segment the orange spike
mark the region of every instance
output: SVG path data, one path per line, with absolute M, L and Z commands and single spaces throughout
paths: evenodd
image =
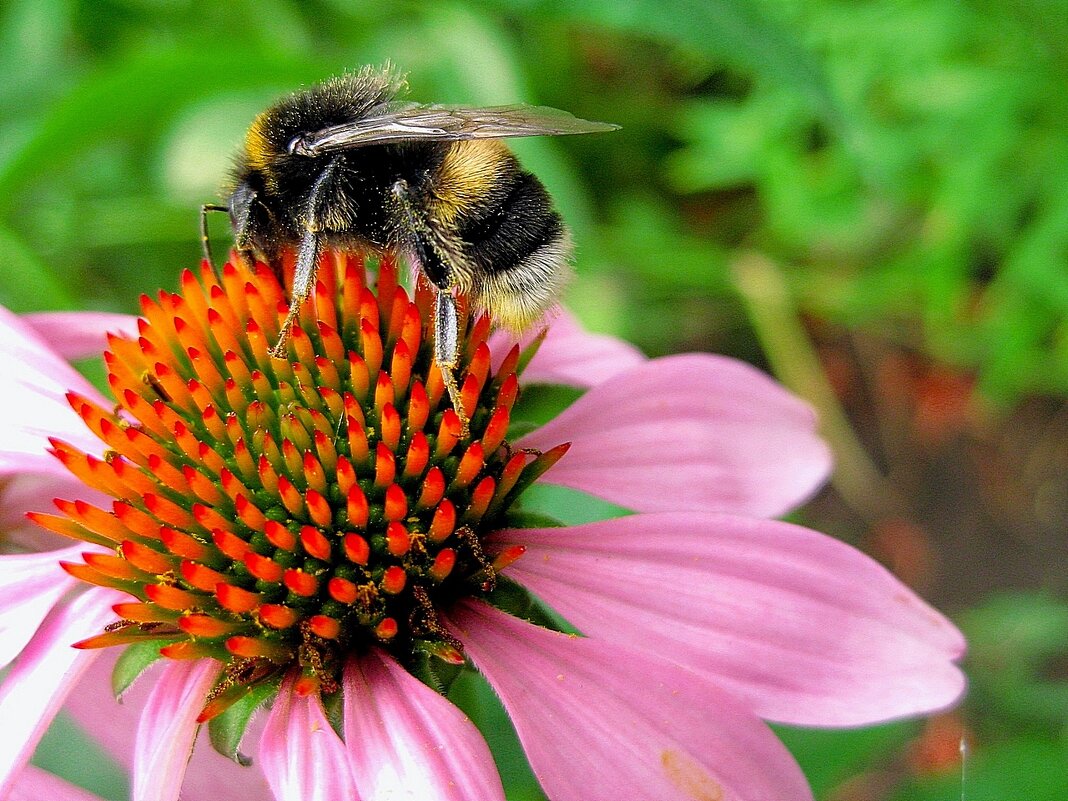
M 161 526 L 159 522 L 140 510 L 127 503 L 120 501 L 116 501 L 112 505 L 114 515 L 127 530 L 145 539 L 159 539 Z M 76 502 L 75 506 L 81 510 L 83 502 Z
M 408 582 L 408 575 L 404 570 L 404 568 L 397 565 L 393 565 L 386 568 L 386 572 L 382 573 L 382 592 L 386 593 L 390 595 L 395 595 L 402 591 Z
M 376 448 L 375 469 L 375 486 L 381 488 L 389 485 L 394 479 L 396 475 L 396 464 L 394 455 L 384 443 L 379 443 Z
M 223 497 L 215 483 L 191 466 L 186 465 L 182 467 L 182 474 L 186 484 L 194 495 L 206 504 L 211 505 L 217 505 Z
M 422 320 L 419 309 L 416 303 L 412 302 L 407 305 L 398 344 L 403 343 L 410 357 L 418 352 L 422 334 Z
M 192 509 L 193 517 L 200 526 L 204 529 L 210 531 L 217 529 L 224 530 L 230 530 L 232 525 L 229 519 L 223 516 L 213 508 L 199 503 L 194 503 Z M 189 526 L 174 526 L 178 528 L 192 528 Z
M 309 618 L 308 624 L 311 631 L 318 636 L 324 639 L 335 639 L 341 634 L 341 627 L 339 622 L 334 618 L 324 615 L 315 615 Z
M 508 461 L 502 471 L 501 478 L 496 490 L 496 497 L 501 500 L 510 492 L 522 474 L 528 455 L 522 452 L 516 452 Z
M 356 482 L 356 475 L 351 463 L 348 459 L 343 456 L 338 456 L 336 466 L 336 478 L 339 490 L 342 494 L 347 496 L 350 489 Z
M 320 386 L 319 391 L 322 398 L 332 420 L 337 420 L 343 417 L 344 413 L 344 403 L 340 394 L 327 386 Z
M 481 442 L 485 454 L 493 454 L 505 439 L 510 421 L 510 410 L 503 407 L 495 409 L 486 426 Z
M 146 493 L 143 497 L 144 504 L 149 512 L 163 523 L 179 529 L 191 529 L 195 527 L 198 521 L 187 511 L 168 499 L 156 494 Z
M 456 510 L 454 505 L 449 499 L 443 499 L 434 512 L 431 524 L 427 533 L 432 542 L 438 543 L 442 542 L 451 535 L 455 528 L 456 520 Z
M 339 363 L 345 358 L 345 352 L 343 344 L 335 326 L 331 326 L 321 319 L 317 322 L 323 347 L 324 357 L 328 362 L 334 364 Z
M 318 579 L 314 576 L 299 569 L 286 569 L 283 579 L 284 585 L 294 594 L 303 597 L 311 597 L 317 594 L 319 587 Z
M 285 526 L 278 522 L 273 520 L 267 520 L 265 524 L 264 531 L 266 537 L 275 547 L 287 551 L 294 552 L 297 541 L 297 536 Z
M 277 664 L 286 664 L 294 657 L 291 649 L 283 644 L 270 641 L 265 639 L 242 636 L 235 636 L 226 640 L 225 646 L 228 651 L 235 656 L 252 659 L 257 658 L 265 658 Z
M 396 620 L 390 616 L 382 620 L 376 627 L 374 631 L 376 637 L 380 640 L 384 642 L 388 641 L 394 638 L 399 631 L 399 627 Z
M 347 495 L 347 515 L 350 526 L 363 529 L 367 526 L 369 515 L 369 509 L 368 502 L 365 495 L 358 484 L 354 484 L 350 489 Z
M 480 443 L 474 442 L 468 447 L 460 461 L 452 486 L 461 488 L 469 486 L 484 466 L 484 454 Z
M 230 584 L 221 583 L 216 586 L 215 593 L 219 603 L 224 609 L 238 614 L 251 612 L 259 606 L 262 596 L 258 593 L 245 590 Z
M 368 376 L 377 375 L 381 368 L 383 356 L 383 346 L 378 328 L 365 319 L 361 323 L 361 338 L 363 362 L 365 363 Z
M 318 493 L 323 494 L 327 492 L 327 485 L 326 478 L 323 466 L 312 452 L 305 451 L 302 459 L 303 475 L 307 483 L 308 487 L 314 490 Z
M 261 455 L 258 460 L 257 471 L 262 487 L 267 491 L 272 494 L 277 491 L 279 477 L 272 467 L 266 456 Z
M 354 603 L 358 595 L 358 587 L 352 582 L 342 578 L 334 577 L 329 580 L 327 586 L 328 592 L 332 598 L 340 603 L 348 605 Z
M 278 493 L 284 505 L 289 512 L 294 515 L 302 516 L 304 512 L 304 506 L 303 499 L 299 491 L 286 476 L 280 476 L 278 484 Z
M 309 515 L 314 523 L 323 527 L 331 525 L 333 521 L 333 514 L 329 503 L 323 495 L 313 489 L 308 489 L 305 495 L 305 501 Z
M 114 539 L 98 532 L 92 531 L 67 517 L 33 512 L 28 512 L 27 517 L 34 523 L 57 534 L 73 539 L 92 543 L 107 547 L 114 545 L 127 533 L 119 526 L 115 526 L 122 533 L 117 533 Z
M 263 604 L 258 611 L 259 618 L 268 627 L 279 630 L 288 628 L 294 625 L 299 621 L 301 617 L 300 613 L 289 607 L 278 604 Z
M 418 431 L 412 437 L 405 460 L 403 474 L 404 478 L 413 478 L 421 475 L 429 460 L 429 443 L 423 431 Z
M 352 394 L 360 401 L 366 400 L 370 387 L 370 372 L 365 359 L 354 351 L 350 351 L 346 357 L 349 364 L 349 377 Z
M 451 452 L 459 440 L 462 428 L 460 419 L 454 410 L 450 408 L 443 413 L 439 428 L 435 453 L 436 459 L 441 460 Z
M 323 471 L 330 472 L 336 472 L 338 457 L 332 439 L 322 432 L 317 430 L 314 434 L 313 438 L 316 452 L 319 458 L 319 462 Z M 316 487 L 321 492 L 326 493 L 325 480 L 323 489 Z
M 520 348 L 517 342 L 509 351 L 496 372 L 497 379 L 505 377 L 515 372 L 520 358 Z
M 226 556 L 235 561 L 240 561 L 249 550 L 251 546 L 245 541 L 233 533 L 219 529 L 216 529 L 211 532 L 213 541 L 217 548 Z
M 166 623 L 175 624 L 181 619 L 181 613 L 171 610 L 167 610 L 150 603 L 131 602 L 115 604 L 112 609 L 119 618 L 137 623 Z
M 330 542 L 319 529 L 311 526 L 303 526 L 300 531 L 300 541 L 304 549 L 310 556 L 323 561 L 329 560 L 331 555 L 332 550 Z
M 401 434 L 401 417 L 392 403 L 386 403 L 382 409 L 380 415 L 380 430 L 382 443 L 391 451 L 395 452 L 399 446 Z
M 393 404 L 395 399 L 394 389 L 389 375 L 382 370 L 378 374 L 375 386 L 374 407 L 380 413 L 386 404 Z
M 394 402 L 399 403 L 406 397 L 409 383 L 411 378 L 412 362 L 412 353 L 404 340 L 400 339 L 395 346 L 391 362 L 390 376 L 395 395 Z
M 227 576 L 217 571 L 198 563 L 186 559 L 180 566 L 180 573 L 183 579 L 196 589 L 206 592 L 215 593 L 219 585 L 227 583 Z
M 495 572 L 500 572 L 512 564 L 522 556 L 526 551 L 526 546 L 522 545 L 514 545 L 504 548 L 494 559 L 492 565 Z
M 400 557 L 405 555 L 409 551 L 411 543 L 407 529 L 401 523 L 393 521 L 388 523 L 386 530 L 386 546 L 389 553 L 396 557 Z
M 121 544 L 122 555 L 135 567 L 147 573 L 159 575 L 171 571 L 175 566 L 173 557 L 159 552 L 146 545 L 127 540 Z
M 165 547 L 173 554 L 183 558 L 202 561 L 209 556 L 210 550 L 207 545 L 197 540 L 188 534 L 168 527 L 160 527 L 160 538 Z
M 199 605 L 202 599 L 200 595 L 166 584 L 147 584 L 144 588 L 145 595 L 153 602 L 162 608 L 180 611 L 190 609 Z
M 147 475 L 138 466 L 122 457 L 117 457 L 111 460 L 110 468 L 114 477 L 118 482 L 122 490 L 114 494 L 126 497 L 134 497 L 157 492 L 161 487 Z M 150 461 L 156 460 L 154 455 Z
M 450 574 L 454 567 L 456 562 L 456 552 L 451 548 L 443 548 L 435 557 L 433 562 L 428 571 L 429 575 L 437 582 L 441 582 Z
M 369 444 L 363 427 L 357 418 L 350 415 L 346 418 L 347 424 L 347 436 L 349 447 L 350 458 L 357 463 L 365 463 L 369 457 Z
M 471 501 L 464 515 L 464 522 L 473 523 L 481 519 L 486 512 L 494 496 L 496 485 L 495 480 L 490 476 L 485 476 L 476 486 L 471 495 Z
M 180 618 L 178 625 L 181 630 L 192 636 L 207 638 L 215 638 L 231 635 L 241 628 L 241 624 L 224 621 L 209 615 L 201 614 L 190 614 Z
M 407 497 L 403 489 L 398 484 L 392 484 L 386 489 L 383 510 L 383 514 L 386 521 L 396 521 L 404 518 L 407 513 Z
M 342 540 L 344 553 L 347 559 L 352 562 L 359 565 L 366 565 L 369 559 L 370 553 L 370 547 L 366 540 L 358 534 L 349 532 L 345 534 Z
M 420 509 L 432 508 L 442 499 L 446 489 L 446 485 L 444 475 L 439 467 L 435 465 L 430 468 L 423 480 L 421 491 L 417 504 Z
M 422 382 L 417 380 L 412 383 L 407 412 L 407 426 L 409 432 L 422 431 L 428 419 L 430 408 L 426 390 Z
M 130 530 L 108 513 L 84 501 L 65 501 L 58 498 L 51 502 L 65 515 L 92 532 L 117 543 L 129 536 Z
M 84 561 L 93 569 L 106 576 L 127 581 L 144 581 L 149 580 L 151 576 L 139 570 L 128 561 L 116 555 L 91 552 L 82 553 Z
M 268 557 L 249 551 L 244 555 L 243 562 L 253 576 L 262 581 L 272 583 L 280 582 L 283 575 L 283 568 L 274 561 Z
M 519 387 L 518 379 L 514 373 L 510 373 L 502 384 L 498 394 L 495 406 L 505 408 L 511 410 L 512 407 L 518 395 Z

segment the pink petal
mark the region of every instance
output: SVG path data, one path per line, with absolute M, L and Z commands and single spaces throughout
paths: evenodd
M 277 801 L 340 801 L 358 798 L 345 746 L 327 719 L 318 695 L 301 697 L 294 692 L 295 678 L 291 676 L 284 680 L 267 720 L 260 742 L 259 753 L 260 764 Z
M 811 409 L 758 370 L 737 360 L 705 354 L 688 354 L 650 360 L 591 389 L 555 419 L 520 440 L 519 446 L 546 450 L 568 440 L 573 444 L 565 457 L 545 475 L 543 481 L 582 490 L 635 511 L 719 511 L 777 517 L 809 497 L 825 479 L 831 466 L 829 451 L 816 432 L 816 420 Z
M 616 801 L 620 799 L 768 801 L 799 801 L 812 798 L 803 775 L 789 753 L 766 726 L 747 709 L 711 685 L 707 679 L 668 662 L 610 643 L 569 636 L 524 623 L 480 602 L 464 602 L 455 615 L 456 631 L 473 662 L 496 690 L 514 724 L 530 763 L 547 795 L 555 801 Z
M 55 458 L 46 453 L 49 436 L 56 436 L 85 451 L 100 452 L 103 447 L 71 408 L 65 397 L 67 390 L 74 390 L 103 405 L 108 404 L 89 383 L 43 341 L 32 328 L 16 315 L 0 307 L 0 376 L 3 382 L 0 392 L 3 396 L 5 423 L 0 429 L 0 475 L 30 471 L 65 476 L 66 471 Z
M 199 659 L 184 661 L 167 661 L 155 677 L 155 681 L 141 715 L 137 731 L 134 755 L 131 801 L 174 801 L 178 798 L 198 728 L 196 720 L 220 672 L 220 664 L 214 660 Z
M 345 670 L 345 734 L 361 796 L 370 799 L 411 799 L 421 801 L 503 801 L 504 793 L 493 759 L 480 732 L 458 708 L 415 678 L 384 653 L 373 652 L 359 659 L 350 659 Z
M 633 345 L 612 336 L 585 332 L 573 314 L 562 308 L 550 311 L 542 321 L 520 337 L 502 330 L 492 333 L 489 343 L 493 356 L 492 366 L 495 371 L 514 344 L 526 347 L 548 326 L 546 337 L 522 374 L 524 383 L 540 383 L 559 384 L 584 388 L 597 385 L 620 373 L 645 361 L 645 357 Z
M 154 674 L 169 662 L 162 660 L 148 670 L 123 696 L 121 704 L 112 695 L 110 679 L 118 649 L 109 649 L 86 672 L 76 689 L 68 698 L 64 710 L 71 714 L 81 727 L 128 771 L 133 767 L 136 731 L 141 712 L 154 685 Z M 244 767 L 220 755 L 210 744 L 205 727 L 201 727 L 201 733 L 186 771 L 181 792 L 182 801 L 219 801 L 219 787 L 226 787 L 226 801 L 262 801 L 271 795 L 262 771 L 256 767 Z M 260 719 L 253 721 L 242 745 L 245 753 L 255 753 Z
M 133 338 L 138 336 L 137 317 L 132 315 L 102 312 L 80 311 L 42 312 L 24 315 L 23 319 L 33 328 L 52 350 L 68 361 L 92 357 L 100 357 L 107 346 L 106 333 L 118 333 Z
M 71 801 L 102 801 L 98 797 L 55 776 L 32 765 L 27 765 L 16 779 L 10 795 L 5 797 L 5 801 Z
M 505 531 L 497 538 L 504 543 L 525 543 L 527 554 L 508 569 L 508 575 L 535 593 L 588 636 L 649 650 L 705 674 L 748 705 L 762 718 L 802 725 L 833 726 L 862 725 L 936 710 L 954 703 L 963 691 L 964 677 L 953 663 L 965 647 L 959 631 L 875 561 L 844 543 L 802 527 L 779 522 L 697 513 L 637 515 L 569 528 Z
M 8 747 L 0 749 L 0 799 L 4 797 L 15 776 L 32 754 L 37 744 L 66 697 L 98 652 L 70 648 L 72 643 L 97 633 L 115 617 L 111 607 L 117 597 L 114 591 L 94 588 L 83 593 L 64 606 L 60 606 L 48 617 L 6 675 L 0 688 L 0 719 L 3 723 L 3 738 Z
M 79 545 L 60 551 L 7 555 L 0 555 L 0 667 L 7 665 L 20 653 L 36 632 L 44 619 L 62 596 L 74 585 L 75 581 L 58 566 L 59 559 L 78 559 L 85 546 Z

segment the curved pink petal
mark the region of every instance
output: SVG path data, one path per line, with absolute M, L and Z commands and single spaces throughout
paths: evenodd
M 295 678 L 291 676 L 284 680 L 267 719 L 260 741 L 259 752 L 260 765 L 277 801 L 354 801 L 358 798 L 345 746 L 327 719 L 318 695 L 302 697 L 294 692 Z
M 3 403 L 5 423 L 0 429 L 0 475 L 30 471 L 63 476 L 67 473 L 58 461 L 46 452 L 49 437 L 56 436 L 83 450 L 96 453 L 103 447 L 71 408 L 66 398 L 67 390 L 73 390 L 103 405 L 108 404 L 89 383 L 45 343 L 30 326 L 16 315 L 0 307 L 0 375 L 4 376 Z
M 500 542 L 526 544 L 527 553 L 507 570 L 509 576 L 531 590 L 588 636 L 649 650 L 705 674 L 748 705 L 762 718 L 802 725 L 833 726 L 861 725 L 937 710 L 956 702 L 964 688 L 964 677 L 952 661 L 962 654 L 965 642 L 957 628 L 872 559 L 844 543 L 805 528 L 781 522 L 697 513 L 637 515 L 569 528 L 506 531 L 497 536 Z
M 459 709 L 407 672 L 390 657 L 376 651 L 358 659 L 350 659 L 345 669 L 345 735 L 361 797 L 369 799 L 409 799 L 421 801 L 503 801 L 504 793 L 493 759 L 480 732 Z
M 3 738 L 10 747 L 0 748 L 0 799 L 4 797 L 14 778 L 32 754 L 37 744 L 66 697 L 98 652 L 73 649 L 71 644 L 98 632 L 115 617 L 111 607 L 117 597 L 114 591 L 93 588 L 83 593 L 67 604 L 59 607 L 47 618 L 6 675 L 0 688 L 0 719 L 3 723 Z
M 705 354 L 688 354 L 650 360 L 591 389 L 557 417 L 519 441 L 519 446 L 546 450 L 568 440 L 573 444 L 565 457 L 543 476 L 545 482 L 580 489 L 635 511 L 715 511 L 773 517 L 782 514 L 810 496 L 827 477 L 831 464 L 829 451 L 817 433 L 813 410 L 758 370 L 737 360 Z
M 106 333 L 118 333 L 133 338 L 138 336 L 137 317 L 132 315 L 89 311 L 64 311 L 60 312 L 42 312 L 23 315 L 23 319 L 33 328 L 52 350 L 65 359 L 70 360 L 101 356 L 107 346 Z
M 20 653 L 36 632 L 44 619 L 63 595 L 75 584 L 75 580 L 59 567 L 59 559 L 78 559 L 85 546 L 79 545 L 60 551 L 6 555 L 0 555 L 0 667 L 7 665 Z
M 645 361 L 644 355 L 631 344 L 612 336 L 587 332 L 570 312 L 561 307 L 550 311 L 542 321 L 520 337 L 502 330 L 494 332 L 490 338 L 489 343 L 493 356 L 492 366 L 495 371 L 515 343 L 525 348 L 548 326 L 547 333 L 537 352 L 526 367 L 522 375 L 523 382 L 559 384 L 584 388 L 594 386 Z
M 11 794 L 5 797 L 5 801 L 71 801 L 101 801 L 99 797 L 56 776 L 31 765 L 27 765 L 19 775 L 11 789 Z
M 161 659 L 124 693 L 121 704 L 111 692 L 111 675 L 118 649 L 108 649 L 85 673 L 74 692 L 68 698 L 64 708 L 95 741 L 127 771 L 133 768 L 136 733 L 141 712 L 152 690 L 156 672 L 169 662 Z M 262 801 L 270 796 L 270 790 L 261 770 L 242 766 L 221 755 L 211 745 L 203 726 L 186 771 L 181 792 L 181 801 L 219 801 L 219 787 L 226 787 L 226 801 Z M 255 753 L 259 720 L 253 720 L 241 748 L 247 753 Z
M 511 617 L 483 603 L 464 602 L 454 615 L 455 629 L 473 662 L 498 693 L 517 731 L 530 762 L 547 795 L 555 801 L 617 801 L 621 799 L 757 801 L 799 801 L 812 798 L 803 775 L 789 753 L 768 728 L 745 707 L 711 685 L 707 679 L 668 662 L 619 645 L 552 632 Z
M 166 662 L 155 676 L 155 681 L 141 714 L 137 730 L 134 754 L 131 796 L 132 801 L 175 801 L 179 797 L 186 769 L 198 730 L 197 718 L 220 672 L 220 663 L 209 659 Z

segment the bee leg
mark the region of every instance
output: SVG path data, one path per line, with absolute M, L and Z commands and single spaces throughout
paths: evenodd
M 454 409 L 461 422 L 461 437 L 467 437 L 469 433 L 469 421 L 462 402 L 456 371 L 459 364 L 459 316 L 453 292 L 456 287 L 456 275 L 462 271 L 463 254 L 461 245 L 421 210 L 407 182 L 402 179 L 393 184 L 391 192 L 400 229 L 400 244 L 433 287 L 435 294 L 435 333 L 434 360 L 440 371 Z
M 318 266 L 319 242 L 317 233 L 311 230 L 306 230 L 300 244 L 287 316 L 282 324 L 277 343 L 269 352 L 272 357 L 282 359 L 287 357 L 286 347 L 291 330 L 305 301 L 310 297 L 315 281 Z
M 228 212 L 229 208 L 216 204 L 202 204 L 200 208 L 200 233 L 203 256 L 217 279 L 219 274 L 213 260 L 208 230 L 207 219 L 208 212 Z
M 440 371 L 454 409 L 461 421 L 461 437 L 465 438 L 470 434 L 469 420 L 463 404 L 455 372 L 459 362 L 459 318 L 455 299 L 448 289 L 436 289 L 434 327 L 435 332 L 434 349 L 434 360 Z

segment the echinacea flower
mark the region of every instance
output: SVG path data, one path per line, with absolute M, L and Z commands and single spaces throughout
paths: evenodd
M 824 478 L 830 463 L 809 409 L 759 372 L 732 360 L 696 354 L 646 361 L 626 347 L 558 326 L 536 351 L 491 335 L 486 317 L 469 321 L 457 373 L 471 433 L 464 437 L 427 343 L 431 294 L 398 287 L 394 264 L 383 260 L 372 289 L 359 258 L 329 253 L 316 291 L 291 334 L 287 361 L 267 355 L 287 308 L 281 285 L 261 266 L 184 274 L 181 294 L 144 300 L 137 338 L 111 336 L 106 360 L 116 408 L 76 390 L 69 403 L 103 446 L 64 426 L 52 429 L 54 454 L 89 490 L 57 502 L 61 514 L 33 514 L 41 526 L 83 543 L 63 567 L 91 588 L 60 607 L 51 595 L 40 606 L 55 609 L 42 628 L 77 611 L 78 625 L 62 629 L 80 648 L 63 657 L 73 666 L 87 650 L 122 645 L 120 690 L 154 663 L 133 746 L 133 798 L 176 799 L 197 730 L 206 721 L 216 747 L 236 759 L 245 725 L 259 706 L 268 706 L 257 742 L 243 743 L 278 799 L 503 799 L 503 790 L 482 735 L 432 684 L 468 660 L 500 695 L 541 785 L 551 799 L 810 799 L 800 768 L 760 718 L 803 725 L 857 725 L 940 709 L 959 697 L 964 680 L 953 662 L 964 648 L 958 631 L 872 560 L 840 542 L 798 526 L 770 520 L 805 499 Z M 536 480 L 571 487 L 634 510 L 630 516 L 579 526 L 554 526 L 524 507 L 524 491 Z M 582 397 L 550 423 L 520 437 L 511 436 L 520 376 L 589 386 Z M 0 710 L 12 696 L 44 697 L 29 726 L 35 732 L 73 686 L 47 664 L 21 671 L 22 656 L 0 690 Z M 545 602 L 585 636 L 556 631 L 548 613 L 529 623 L 515 613 Z

